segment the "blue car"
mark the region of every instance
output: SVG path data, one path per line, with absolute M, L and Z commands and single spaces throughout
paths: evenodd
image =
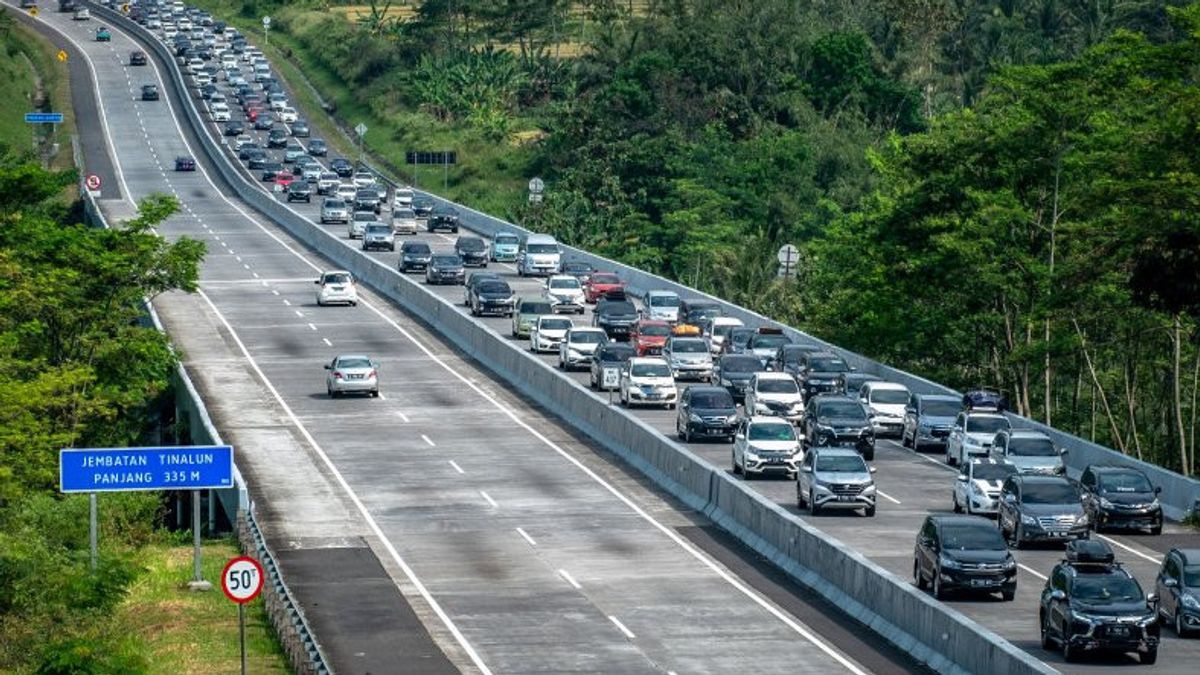
M 957 396 L 929 394 L 912 394 L 905 411 L 902 433 L 902 444 L 919 452 L 927 448 L 941 449 L 946 446 L 954 421 L 963 407 L 962 397 Z
M 496 234 L 493 238 L 491 250 L 491 260 L 495 262 L 516 262 L 518 252 L 520 245 L 520 238 L 512 232 L 503 231 Z

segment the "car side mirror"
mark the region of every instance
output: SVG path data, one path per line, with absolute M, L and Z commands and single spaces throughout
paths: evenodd
M 868 466 L 869 472 L 869 473 L 874 474 L 877 472 L 877 467 L 871 466 L 869 468 Z
M 1161 494 L 1162 490 L 1161 486 L 1157 486 L 1154 488 L 1154 492 L 1156 495 Z
M 736 434 L 736 438 L 739 439 L 745 439 L 745 434 L 741 432 L 740 432 Z
M 801 467 L 801 472 L 808 474 L 812 474 L 812 470 L 811 467 L 810 467 L 804 466 L 806 467 Z
M 1059 454 L 1063 456 L 1069 455 L 1069 451 L 1064 448 L 1059 450 Z
M 319 279 L 318 279 L 314 281 L 314 284 L 319 285 L 321 284 L 321 280 Z
M 1010 493 L 1003 496 L 1003 501 L 1007 503 L 1011 504 L 1015 502 L 1015 495 Z
M 1049 597 L 1055 601 L 1062 601 L 1066 599 L 1065 593 L 1061 590 L 1056 589 L 1052 590 Z
M 849 370 L 852 372 L 858 371 L 857 370 L 857 368 L 853 366 L 849 366 Z
M 324 364 L 324 369 L 327 370 L 331 370 L 331 365 L 329 364 Z
M 1159 601 L 1159 597 L 1157 593 L 1151 593 L 1147 594 L 1146 598 L 1147 604 L 1152 606 L 1156 605 Z
M 1164 587 L 1169 588 L 1174 588 L 1178 587 L 1178 581 L 1173 578 L 1167 578 L 1162 581 Z
M 968 479 L 967 475 L 960 474 L 955 478 L 960 482 L 966 483 Z

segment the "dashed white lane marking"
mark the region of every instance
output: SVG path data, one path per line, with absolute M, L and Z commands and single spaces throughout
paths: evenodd
M 1148 555 L 1125 544 L 1119 541 L 1103 535 L 1097 534 L 1096 536 L 1103 540 L 1119 547 L 1150 562 L 1157 564 L 1161 564 L 1163 559 Z
M 457 473 L 461 474 L 465 474 L 465 471 L 453 460 L 448 460 L 449 464 L 455 469 Z
M 537 546 L 536 542 L 522 527 L 517 527 L 516 530 L 519 535 L 523 538 L 532 546 Z
M 479 493 L 493 508 L 498 508 L 498 503 L 486 492 L 481 490 Z
M 243 266 L 246 270 L 250 270 L 250 266 L 247 264 L 243 264 Z
M 303 318 L 304 316 L 303 312 L 302 312 L 299 310 L 294 310 L 296 315 L 299 317 Z
M 258 273 L 253 273 L 252 271 L 252 276 L 256 279 L 260 278 Z
M 332 347 L 333 346 L 331 342 L 328 338 L 322 338 L 323 342 L 328 346 Z
M 405 423 L 409 423 L 411 421 L 406 414 L 402 412 L 397 411 L 395 414 Z
M 283 299 L 283 303 L 287 306 L 291 306 L 291 304 L 289 300 L 285 299 Z
M 1047 580 L 1048 577 L 1033 569 L 1023 564 L 1018 563 L 1018 567 L 1023 570 L 1044 581 Z
M 897 505 L 901 504 L 901 501 L 896 499 L 877 489 L 877 494 L 878 494 L 888 500 Z
M 430 439 L 428 435 L 422 433 L 421 437 L 425 442 L 425 443 L 431 447 L 436 447 L 436 445 L 432 439 Z
M 272 289 L 272 294 L 276 295 L 276 296 L 280 295 L 279 291 L 275 289 Z
M 565 580 L 574 588 L 578 590 L 582 590 L 582 586 L 564 569 L 559 569 L 558 574 Z
M 623 624 L 622 624 L 618 618 L 612 615 L 607 616 L 613 624 L 624 634 L 627 639 L 635 639 L 635 634 L 631 631 Z
M 242 262 L 242 257 L 240 256 L 235 256 L 235 260 L 238 262 Z
M 310 322 L 308 325 L 309 326 L 311 330 L 316 331 L 319 329 L 314 324 Z

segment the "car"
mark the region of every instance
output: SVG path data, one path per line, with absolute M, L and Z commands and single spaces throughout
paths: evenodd
M 78 21 L 90 20 L 91 16 L 90 14 L 90 10 L 86 8 L 79 8 L 74 11 L 73 20 Z
M 304 181 L 311 184 L 317 184 L 322 176 L 323 170 L 320 164 L 311 158 L 307 158 L 307 163 L 303 160 L 297 161 L 295 165 Z
M 861 509 L 866 517 L 872 517 L 876 514 L 877 491 L 873 476 L 876 467 L 869 467 L 863 457 L 853 449 L 829 447 L 817 447 L 807 450 L 800 464 L 796 484 L 797 506 L 802 509 L 807 508 L 813 517 L 828 509 Z
M 395 241 L 394 234 L 390 226 L 381 222 L 375 222 L 367 224 L 363 234 L 362 247 L 363 251 L 378 249 L 384 249 L 390 251 L 395 251 Z
M 698 337 L 672 335 L 665 343 L 662 354 L 672 369 L 673 374 L 676 379 L 694 379 L 702 381 L 711 381 L 713 362 L 706 341 Z
M 515 265 L 519 276 L 534 275 L 543 275 L 550 276 L 560 274 L 562 259 L 561 249 L 554 237 L 544 234 L 529 234 L 521 244 Z
M 820 394 L 834 393 L 837 388 L 837 378 L 840 374 L 853 370 L 842 357 L 832 352 L 826 351 L 807 352 L 801 355 L 797 368 L 796 376 L 806 400 Z M 756 342 L 752 342 L 752 347 Z
M 558 351 L 559 345 L 565 337 L 568 331 L 573 327 L 573 323 L 570 319 L 551 314 L 539 316 L 530 331 L 530 351 L 537 353 Z
M 317 182 L 317 190 L 320 195 L 327 195 L 336 194 L 336 189 L 341 182 L 335 173 L 330 171 L 322 171 L 319 176 Z
M 738 328 L 734 327 L 725 341 L 722 346 L 726 354 L 745 354 L 749 353 L 749 343 L 757 333 L 757 328 L 743 327 Z M 768 366 L 760 361 L 764 369 Z
M 298 113 L 295 108 L 289 107 L 284 107 L 277 111 L 277 119 L 281 122 L 287 124 L 292 124 L 297 122 L 298 118 Z
M 265 151 L 259 148 L 254 148 L 246 151 L 247 159 L 247 167 L 252 171 L 261 170 L 268 164 L 272 163 L 269 157 Z
M 99 27 L 95 33 L 95 40 L 98 42 L 111 42 L 111 34 L 109 30 L 105 27 Z
M 801 457 L 801 448 L 794 425 L 778 418 L 754 415 L 740 420 L 735 433 L 731 454 L 732 472 L 743 476 L 745 480 L 767 475 L 781 475 L 788 479 L 796 479 Z
M 701 328 L 702 332 L 708 339 L 710 346 L 710 350 L 715 357 L 725 352 L 724 343 L 735 328 L 744 327 L 743 321 L 733 317 L 720 316 L 708 319 Z
M 631 325 L 628 335 L 629 340 L 636 350 L 638 356 L 657 355 L 661 354 L 664 345 L 671 334 L 670 324 L 665 321 L 645 318 L 640 318 Z
M 1017 562 L 990 520 L 980 516 L 935 514 L 927 516 L 915 539 L 913 571 L 915 584 L 921 589 L 929 588 L 936 599 L 945 599 L 951 591 L 958 591 L 989 595 L 999 593 L 1004 601 L 1013 601 L 1017 587 Z
M 468 266 L 487 267 L 489 258 L 488 254 L 487 245 L 482 238 L 475 236 L 459 236 L 456 240 L 454 246 L 454 250 L 461 257 L 463 266 Z
M 1163 524 L 1163 509 L 1158 497 L 1162 489 L 1151 484 L 1145 473 L 1134 467 L 1127 466 L 1091 464 L 1084 468 L 1079 480 L 1084 496 L 1084 507 L 1094 528 L 1098 533 L 1102 529 L 1128 529 L 1147 530 L 1153 535 L 1161 535 Z
M 887 436 L 900 437 L 903 427 L 904 410 L 912 394 L 903 384 L 881 381 L 875 381 L 863 385 L 858 392 L 858 400 L 868 408 L 876 437 Z M 836 392 L 836 385 L 830 390 Z
M 612 391 L 618 389 L 620 382 L 621 369 L 624 363 L 637 355 L 632 346 L 624 343 L 610 342 L 598 346 L 589 366 L 589 384 L 592 389 Z M 536 303 L 544 303 L 544 300 L 536 299 Z
M 463 291 L 463 304 L 466 308 L 471 306 L 471 295 L 473 287 L 488 280 L 501 280 L 500 275 L 494 272 L 482 271 L 477 271 L 470 274 L 465 281 Z
M 515 295 L 507 282 L 497 278 L 485 280 L 471 287 L 469 300 L 471 315 L 476 316 L 495 315 L 511 317 L 514 311 Z
M 1003 412 L 1008 409 L 1008 403 L 1006 397 L 1001 393 L 991 389 L 980 388 L 965 392 L 963 396 L 963 406 L 965 410 L 999 412 Z
M 196 164 L 194 159 L 189 156 L 177 156 L 174 163 L 175 171 L 184 172 L 192 172 L 196 170 Z
M 160 96 L 158 88 L 156 84 L 144 84 L 141 88 L 141 100 L 146 101 L 158 101 Z
M 130 53 L 129 60 L 129 66 L 145 66 L 148 62 L 145 52 L 139 50 L 135 50 Z
M 323 200 L 321 208 L 320 220 L 321 224 L 336 223 L 346 223 L 349 219 L 349 209 L 345 201 L 341 199 L 331 197 Z
M 379 221 L 377 216 L 372 211 L 361 211 L 355 210 L 348 223 L 347 233 L 348 239 L 364 238 L 367 227 L 371 225 L 385 225 Z
M 611 291 L 599 299 L 593 312 L 592 321 L 594 326 L 603 329 L 610 339 L 621 340 L 627 339 L 631 328 L 639 320 L 639 313 L 633 302 L 625 298 L 623 292 L 619 297 Z
M 746 392 L 755 374 L 765 371 L 761 362 L 754 356 L 742 354 L 724 354 L 715 361 L 713 373 L 713 382 L 727 389 L 734 399 L 740 402 L 744 401 Z
M 710 300 L 691 298 L 681 300 L 679 308 L 677 321 L 697 326 L 702 326 L 710 319 L 723 315 L 724 311 L 719 303 Z
M 597 350 L 608 341 L 608 337 L 600 328 L 580 327 L 573 325 L 558 345 L 558 368 L 565 370 L 574 370 L 592 365 L 592 358 Z
M 336 398 L 348 393 L 363 393 L 373 397 L 379 397 L 378 365 L 367 356 L 357 355 L 339 355 L 324 367 L 329 372 L 327 376 L 327 393 L 330 398 Z
M 330 161 L 329 165 L 330 169 L 337 173 L 340 178 L 350 178 L 353 174 L 354 171 L 353 166 L 347 159 L 339 157 Z
M 490 250 L 490 259 L 495 262 L 515 262 L 520 244 L 520 238 L 514 233 L 505 231 L 501 231 L 493 235 Z M 399 203 L 400 195 L 402 191 L 397 191 L 397 203 Z M 409 204 L 411 204 L 411 195 L 409 199 Z
M 397 208 L 392 211 L 392 225 L 393 231 L 397 234 L 405 234 L 416 235 L 418 230 L 417 218 L 415 212 L 410 209 L 404 208 Z
M 210 83 L 199 86 L 201 98 L 205 100 L 210 100 L 219 93 L 219 89 L 216 84 Z
M 938 394 L 912 394 L 905 410 L 905 415 L 901 438 L 902 445 L 919 452 L 930 446 L 943 447 L 948 440 L 954 420 L 961 409 L 961 400 L 954 396 Z
M 992 455 L 1001 460 L 1011 463 L 1022 473 L 1066 475 L 1066 468 L 1063 458 L 1067 454 L 1067 450 L 1057 448 L 1050 437 L 1039 431 L 1024 429 L 1003 429 L 994 436 L 992 446 Z
M 308 145 L 308 152 L 310 156 L 317 157 L 323 157 L 327 155 L 328 148 L 326 142 L 322 139 L 311 139 Z
M 747 343 L 745 350 L 759 358 L 764 367 L 770 363 L 781 346 L 792 343 L 791 339 L 783 333 L 782 329 L 774 327 L 759 327 Z M 693 323 L 689 319 L 687 323 Z
M 440 229 L 448 230 L 452 233 L 457 233 L 459 229 L 459 215 L 457 209 L 443 205 L 439 205 L 434 207 L 428 217 L 426 223 L 426 228 L 428 232 L 434 232 Z
M 426 270 L 426 276 L 425 280 L 427 284 L 447 284 L 460 285 L 464 283 L 465 273 L 461 258 L 455 254 L 435 254 L 431 258 Z
M 233 142 L 233 146 L 237 152 L 240 159 L 248 159 L 243 154 L 244 151 L 248 153 L 251 149 L 260 149 L 258 145 L 254 142 L 252 137 L 246 134 L 241 134 L 236 137 Z
M 795 379 L 786 373 L 770 372 L 757 372 L 750 379 L 744 392 L 744 406 L 747 414 L 762 416 L 774 416 L 783 418 L 794 424 L 800 422 L 804 416 L 805 403 Z
M 229 137 L 236 137 L 245 133 L 245 124 L 240 120 L 234 120 L 226 122 L 223 128 L 223 135 Z
M 620 370 L 618 391 L 621 405 L 628 407 L 639 405 L 660 405 L 673 410 L 677 405 L 678 393 L 669 365 L 660 357 L 634 357 L 627 360 Z M 577 329 L 568 333 L 567 339 L 560 348 L 564 350 L 569 346 L 572 335 Z
M 413 201 L 415 197 L 415 193 L 413 189 L 409 187 L 401 187 L 396 189 L 394 199 L 396 205 L 400 207 L 411 209 Z
M 297 181 L 294 174 L 286 170 L 280 170 L 275 173 L 274 180 L 276 187 L 276 191 L 287 191 L 293 183 L 299 182 L 303 183 L 303 181 Z M 307 188 L 306 183 L 304 188 Z
M 675 427 L 677 436 L 685 442 L 690 443 L 697 439 L 708 439 L 715 438 L 730 442 L 734 442 L 740 421 L 735 400 L 725 388 L 711 385 L 693 385 L 685 388 L 679 398 Z
M 1157 613 L 1161 620 L 1172 625 L 1178 637 L 1185 638 L 1200 633 L 1200 548 L 1172 548 L 1164 557 L 1155 582 L 1158 601 Z
M 538 316 L 554 313 L 551 304 L 541 296 L 520 296 L 515 300 L 511 326 L 511 335 L 515 337 L 528 337 L 533 326 Z
M 645 313 L 648 318 L 674 323 L 678 320 L 680 303 L 680 296 L 673 291 L 661 290 L 649 290 L 642 296 L 645 307 Z
M 1001 489 L 997 520 L 1000 531 L 1016 548 L 1022 548 L 1027 542 L 1064 541 L 1089 538 L 1090 522 L 1082 504 L 1082 496 L 1076 483 L 1062 476 L 1014 473 L 1006 479 Z
M 972 457 L 959 464 L 959 470 L 952 489 L 952 508 L 955 513 L 994 515 L 997 513 L 1001 487 L 1006 479 L 1018 471 L 1010 464 L 987 457 Z
M 355 280 L 350 272 L 343 270 L 334 270 L 325 272 L 314 282 L 318 287 L 316 295 L 316 302 L 319 307 L 331 304 L 347 304 L 353 306 L 357 305 L 358 299 Z
M 311 203 L 312 190 L 308 183 L 304 181 L 292 181 L 287 185 L 286 200 L 288 202 L 302 201 L 306 203 Z
M 356 189 L 353 197 L 354 207 L 356 211 L 370 211 L 376 214 L 380 213 L 382 209 L 381 202 L 377 191 L 373 189 Z
M 411 207 L 418 219 L 428 219 L 431 215 L 434 208 L 434 202 L 429 198 L 421 196 L 414 196 Z
M 975 456 L 990 456 L 994 439 L 996 433 L 1010 428 L 1009 420 L 1004 415 L 991 412 L 962 411 L 958 414 L 952 426 L 946 445 L 946 464 L 953 466 L 966 461 Z
M 406 241 L 401 246 L 398 264 L 398 270 L 403 273 L 414 271 L 424 271 L 432 259 L 432 251 L 427 243 L 419 241 Z
M 278 162 L 267 161 L 262 164 L 260 168 L 260 180 L 264 182 L 275 182 L 278 175 L 286 172 L 282 164 Z
M 1039 604 L 1039 622 L 1041 645 L 1047 651 L 1059 647 L 1066 662 L 1076 662 L 1087 652 L 1121 653 L 1137 652 L 1141 664 L 1154 664 L 1157 659 L 1161 631 L 1155 606 L 1159 599 L 1154 594 L 1146 596 L 1135 578 L 1118 563 L 1107 545 L 1099 541 L 1077 541 L 1068 545 L 1065 559 L 1053 568 L 1042 591 Z
M 618 289 L 625 290 L 625 283 L 615 273 L 607 272 L 593 272 L 582 284 L 585 298 L 585 302 L 593 304 L 610 291 Z
M 545 282 L 543 286 L 545 299 L 551 303 L 556 313 L 570 313 L 583 314 L 585 309 L 582 285 L 575 277 L 568 275 L 552 275 Z
M 373 173 L 363 170 L 355 172 L 352 177 L 353 182 L 357 188 L 362 189 L 375 186 L 377 182 L 377 178 Z
M 278 131 L 282 132 L 284 130 L 276 130 L 274 121 L 269 116 L 259 113 L 253 117 L 253 128 L 257 131 L 266 131 L 270 132 L 274 131 Z M 270 147 L 284 147 L 281 145 L 267 146 Z M 286 135 L 282 137 L 286 143 Z
M 303 147 L 296 143 L 288 143 L 285 147 L 284 157 L 283 161 L 286 163 L 294 163 L 302 158 L 306 158 L 307 155 Z M 275 134 L 274 130 L 271 134 Z M 270 137 L 268 141 L 270 144 Z
M 280 111 L 287 106 L 287 95 L 280 91 L 271 93 L 267 97 L 268 107 L 274 112 Z M 265 78 L 261 78 L 258 83 L 263 84 Z
M 267 140 L 267 148 L 287 148 L 289 144 L 286 130 L 272 127 L 268 133 Z M 303 154 L 303 149 L 297 145 L 293 145 L 292 150 Z M 296 155 L 293 155 L 291 160 L 286 161 L 294 161 Z M 285 150 L 285 160 L 287 155 Z
M 351 205 L 353 205 L 357 191 L 353 184 L 347 183 L 340 183 L 336 189 L 335 194 Z
M 585 261 L 575 260 L 562 261 L 560 265 L 560 273 L 572 276 L 578 279 L 581 285 L 584 284 L 595 270 L 591 264 Z
M 842 446 L 851 446 L 869 461 L 873 460 L 875 452 L 875 438 L 873 429 L 864 407 L 857 400 L 836 395 L 820 395 L 807 402 L 802 421 L 804 441 L 807 447 Z
M 297 119 L 294 123 L 291 124 L 291 132 L 293 137 L 300 138 L 308 138 L 311 134 L 309 126 L 306 120 Z

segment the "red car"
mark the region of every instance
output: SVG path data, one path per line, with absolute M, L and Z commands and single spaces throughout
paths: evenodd
M 275 181 L 278 186 L 283 189 L 285 189 L 296 179 L 292 173 L 285 171 L 281 171 L 276 174 Z
M 583 287 L 586 302 L 591 303 L 596 303 L 598 299 L 610 291 L 617 290 L 625 290 L 625 283 L 616 274 L 605 272 L 594 272 L 588 278 Z
M 668 337 L 672 334 L 672 328 L 668 322 L 659 320 L 639 319 L 631 328 L 629 336 L 630 343 L 635 347 L 638 356 L 655 355 L 661 354 Z
M 246 111 L 247 118 L 252 124 L 256 121 L 264 109 L 263 107 L 258 105 L 254 105 L 249 107 Z

